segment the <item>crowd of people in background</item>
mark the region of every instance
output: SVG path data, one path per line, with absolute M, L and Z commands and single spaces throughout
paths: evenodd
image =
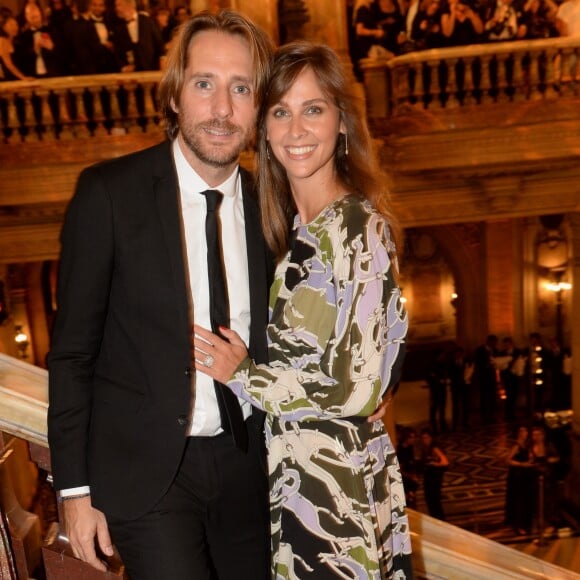
M 418 456 L 415 451 L 417 432 L 413 427 L 408 426 L 402 429 L 397 450 L 397 455 L 401 470 L 407 503 L 410 508 L 417 509 L 417 492 L 422 481 L 425 500 L 429 514 L 441 520 L 446 519 L 442 503 L 442 494 L 443 476 L 449 464 L 449 460 L 437 442 L 431 429 L 423 428 L 420 433 L 419 449 Z
M 35 0 L 26 0 L 20 12 L 16 13 L 6 7 L 0 7 L 0 81 L 23 80 L 70 75 L 104 74 L 108 73 L 159 70 L 178 26 L 190 18 L 191 14 L 187 5 L 178 5 L 171 11 L 159 4 L 148 10 L 140 10 L 136 0 L 114 0 L 114 11 L 108 9 L 105 0 L 72 0 L 70 4 L 63 0 L 49 0 L 46 10 Z
M 458 345 L 435 350 L 425 376 L 429 394 L 429 428 L 422 429 L 420 445 L 416 445 L 417 431 L 409 425 L 401 429 L 397 451 L 409 506 L 416 507 L 417 491 L 423 486 L 425 502 L 430 515 L 445 520 L 441 497 L 443 477 L 450 462 L 436 441 L 436 435 L 452 432 L 468 432 L 477 427 L 505 422 L 508 434 L 513 432 L 514 443 L 508 454 L 508 474 L 506 488 L 505 523 L 518 534 L 531 534 L 540 525 L 548 527 L 559 524 L 560 486 L 570 469 L 571 448 L 566 424 L 546 417 L 566 417 L 571 405 L 572 352 L 553 338 L 546 345 L 539 332 L 529 334 L 527 346 L 518 347 L 510 336 L 500 339 L 491 333 L 471 354 Z M 539 495 L 543 502 L 540 514 Z
M 510 452 L 508 459 L 508 475 L 506 487 L 505 523 L 513 528 L 515 532 L 522 535 L 531 533 L 535 520 L 541 517 L 541 522 L 535 522 L 541 527 L 559 525 L 559 483 L 565 475 L 565 458 L 561 458 L 561 452 L 547 436 L 545 428 L 540 425 L 535 425 L 530 429 L 525 425 L 521 425 L 518 430 L 517 440 Z M 540 493 L 543 501 L 538 501 Z
M 539 333 L 530 333 L 528 346 L 520 348 L 516 347 L 511 337 L 505 337 L 500 341 L 496 335 L 489 335 L 481 345 L 477 347 L 471 355 L 467 355 L 462 347 L 456 346 L 448 350 L 440 349 L 436 351 L 426 377 L 430 399 L 430 424 L 434 433 L 466 429 L 473 425 L 476 409 L 482 424 L 489 424 L 498 420 L 513 421 L 522 415 L 531 418 L 534 414 L 569 409 L 571 402 L 571 374 L 572 362 L 570 349 L 561 347 L 554 338 L 546 347 Z M 445 412 L 448 396 L 451 396 L 451 427 L 447 422 Z
M 354 62 L 366 57 L 399 55 L 419 50 L 492 42 L 580 35 L 580 0 L 484 0 L 359 0 L 354 3 L 352 14 L 351 54 Z
M 8 8 L 0 6 L 0 80 L 21 80 L 54 76 L 157 70 L 172 40 L 176 28 L 192 16 L 186 3 L 178 5 L 172 10 L 160 3 L 144 6 L 135 0 L 114 0 L 114 11 L 108 9 L 104 0 L 49 0 L 46 10 L 37 0 L 26 0 L 18 15 Z M 357 0 L 352 7 L 351 52 L 354 64 L 365 57 L 398 55 L 417 50 L 499 41 L 580 35 L 580 0 L 445 0 Z

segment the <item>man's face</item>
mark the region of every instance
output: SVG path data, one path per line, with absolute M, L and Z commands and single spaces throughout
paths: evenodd
M 180 8 L 176 11 L 175 16 L 176 21 L 178 24 L 182 24 L 185 22 L 189 19 L 189 16 L 186 9 L 184 8 Z
M 189 46 L 189 60 L 179 101 L 173 104 L 179 118 L 179 137 L 184 154 L 193 168 L 209 183 L 208 176 L 216 175 L 222 168 L 225 175 L 235 167 L 240 154 L 248 144 L 254 132 L 257 111 L 253 86 L 254 68 L 248 44 L 242 37 L 212 30 L 196 33 Z
M 100 18 L 104 15 L 105 11 L 105 1 L 103 0 L 91 0 L 90 6 L 90 10 L 93 15 Z
M 25 10 L 25 18 L 28 24 L 33 28 L 39 28 L 42 24 L 42 14 L 39 7 L 35 4 L 27 4 Z
M 129 3 L 124 0 L 115 0 L 115 10 L 118 17 L 122 19 L 128 19 L 132 16 L 133 12 L 133 6 Z

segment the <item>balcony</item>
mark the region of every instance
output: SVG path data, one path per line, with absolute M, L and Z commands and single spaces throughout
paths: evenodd
M 579 211 L 580 205 L 580 41 L 570 38 L 511 42 L 417 52 L 385 61 L 363 62 L 368 117 L 392 182 L 393 201 L 405 227 Z M 58 233 L 64 208 L 80 170 L 91 163 L 143 148 L 164 138 L 155 97 L 160 72 L 149 72 L 0 83 L 0 131 L 4 142 L 0 147 L 0 258 L 4 263 L 58 257 Z M 250 152 L 245 161 L 251 166 Z
M 394 198 L 406 227 L 579 211 L 580 205 L 580 163 L 580 41 L 571 37 L 545 40 L 521 41 L 422 51 L 385 61 L 367 60 L 363 64 L 368 116 L 375 135 L 383 141 L 382 153 L 385 166 L 391 175 Z

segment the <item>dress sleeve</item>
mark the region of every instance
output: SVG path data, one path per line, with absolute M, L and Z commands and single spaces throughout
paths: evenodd
M 400 300 L 400 291 L 394 280 L 391 259 L 394 248 L 385 219 L 373 212 L 360 224 L 334 224 L 323 232 L 322 249 L 316 257 L 319 262 L 312 265 L 309 286 L 311 300 L 317 300 L 308 309 L 308 316 L 302 316 L 302 328 L 290 325 L 286 333 L 286 341 L 310 341 L 311 348 L 297 346 L 294 357 L 287 357 L 285 363 L 275 361 L 267 365 L 257 365 L 248 358 L 242 362 L 227 385 L 234 393 L 262 410 L 288 421 L 299 421 L 370 415 L 377 407 L 380 399 L 390 385 L 394 384 L 403 353 L 408 320 Z M 296 314 L 297 298 L 296 291 L 287 302 L 284 315 L 285 321 Z M 332 310 L 332 324 L 323 321 L 328 310 Z M 314 278 L 325 279 L 314 287 Z M 273 349 L 280 348 L 279 344 L 272 344 Z

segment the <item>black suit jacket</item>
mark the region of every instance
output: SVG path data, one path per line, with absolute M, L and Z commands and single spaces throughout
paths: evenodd
M 134 154 L 83 170 L 63 226 L 57 314 L 48 361 L 49 371 L 49 398 L 48 429 L 54 480 L 56 490 L 90 484 L 93 504 L 109 515 L 130 519 L 148 511 L 166 491 L 176 473 L 185 444 L 186 419 L 190 412 L 191 334 L 177 176 L 168 142 Z M 263 241 L 256 202 L 250 177 L 242 171 L 248 262 L 251 270 L 250 295 L 251 306 L 250 355 L 258 361 L 266 361 L 267 296 L 272 269 L 269 254 Z M 250 437 L 261 437 L 262 416 L 252 415 Z
M 18 35 L 16 43 L 17 48 L 14 54 L 14 59 L 15 63 L 21 72 L 26 75 L 32 77 L 37 77 L 36 64 L 37 56 L 34 47 L 34 37 L 35 31 L 27 28 Z M 47 77 L 59 76 L 62 71 L 62 55 L 60 54 L 59 47 L 52 38 L 54 45 L 53 50 L 41 49 L 43 59 L 45 64 Z M 44 26 L 37 30 L 44 34 L 50 34 L 48 27 Z
M 128 54 L 132 52 L 136 71 L 158 70 L 160 67 L 160 58 L 164 52 L 164 48 L 163 43 L 159 29 L 154 22 L 148 15 L 139 12 L 137 16 L 138 22 L 138 43 L 133 43 L 129 34 L 126 21 L 122 20 L 118 20 L 114 28 L 114 37 L 113 41 L 116 57 L 121 68 L 129 63 Z
M 95 22 L 91 19 L 81 18 L 68 22 L 65 30 L 68 52 L 71 56 L 70 62 L 72 74 L 84 75 L 112 73 L 120 70 L 113 48 L 109 49 L 101 43 L 97 31 Z M 113 43 L 113 29 L 109 21 L 103 21 L 109 33 L 109 40 Z

